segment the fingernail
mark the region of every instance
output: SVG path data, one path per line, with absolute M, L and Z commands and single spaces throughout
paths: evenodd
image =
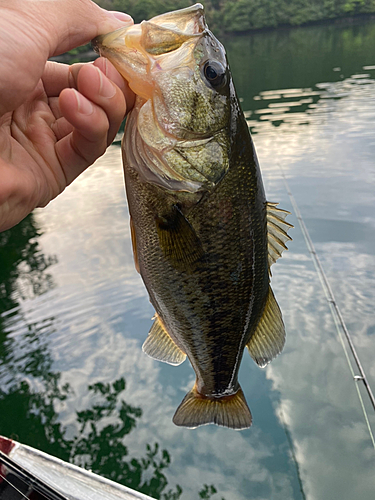
M 99 94 L 103 97 L 110 98 L 114 96 L 116 92 L 116 90 L 113 84 L 107 79 L 99 68 L 96 68 L 99 74 L 100 81 Z
M 77 91 L 73 89 L 75 93 L 76 98 L 78 107 L 78 112 L 85 115 L 90 115 L 92 114 L 94 109 L 93 106 L 90 101 L 83 96 Z
M 117 19 L 123 22 L 128 23 L 134 23 L 134 22 L 131 16 L 123 12 L 115 11 L 110 11 L 111 14 Z

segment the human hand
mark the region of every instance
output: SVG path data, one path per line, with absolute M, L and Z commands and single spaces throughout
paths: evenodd
M 44 207 L 103 153 L 114 138 L 128 108 L 132 106 L 134 97 L 124 80 L 107 60 L 100 58 L 93 63 L 70 66 L 47 61 L 51 57 L 86 43 L 96 36 L 113 30 L 133 22 L 129 16 L 105 11 L 89 0 L 15 0 L 11 2 L 0 0 L 0 41 L 2 48 L 2 57 L 0 61 L 0 231 L 10 228 L 21 220 L 36 207 Z

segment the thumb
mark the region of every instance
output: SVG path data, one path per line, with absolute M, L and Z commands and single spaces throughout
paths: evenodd
M 13 0 L 6 5 L 0 0 L 0 17 L 1 21 L 0 38 L 0 45 L 3 49 L 0 64 L 0 116 L 9 111 L 15 110 L 34 90 L 43 73 L 46 62 L 48 58 L 84 44 L 99 35 L 104 34 L 124 26 L 124 23 L 133 24 L 133 19 L 125 14 L 117 12 L 110 12 L 103 9 L 90 0 Z
M 133 24 L 132 18 L 127 14 L 120 12 L 113 12 L 103 9 L 90 0 L 57 0 L 49 1 L 43 0 L 43 16 L 42 23 L 48 31 L 51 40 L 49 57 L 60 54 L 78 46 L 83 45 L 89 42 L 98 35 L 107 33 L 122 27 L 126 24 Z M 46 3 L 48 6 L 46 12 Z

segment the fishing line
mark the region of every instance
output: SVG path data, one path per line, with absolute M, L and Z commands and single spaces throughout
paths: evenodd
M 353 378 L 366 423 L 374 449 L 375 449 L 375 440 L 361 393 L 357 382 L 362 381 L 375 412 L 375 398 L 370 386 L 356 350 L 337 303 L 327 277 L 324 271 L 321 263 L 296 201 L 290 189 L 282 167 L 278 165 L 280 169 L 286 189 L 302 232 L 308 249 L 310 253 L 321 283 L 334 320 L 335 325 Z M 343 336 L 343 332 L 358 369 L 359 375 L 355 374 Z

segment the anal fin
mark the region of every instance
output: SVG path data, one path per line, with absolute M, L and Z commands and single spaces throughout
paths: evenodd
M 154 359 L 176 366 L 181 364 L 186 359 L 186 355 L 175 343 L 166 330 L 159 316 L 156 313 L 155 320 L 151 328 L 148 336 L 141 349 L 149 356 Z
M 215 398 L 210 398 L 203 396 L 194 388 L 187 394 L 178 408 L 173 418 L 173 423 L 178 426 L 193 428 L 203 425 L 210 424 L 214 424 L 238 430 L 249 428 L 252 422 L 252 417 L 241 388 L 233 395 Z
M 251 356 L 260 367 L 264 367 L 283 350 L 285 342 L 285 329 L 280 309 L 272 291 L 270 286 L 265 307 L 256 329 L 247 345 L 247 347 Z

